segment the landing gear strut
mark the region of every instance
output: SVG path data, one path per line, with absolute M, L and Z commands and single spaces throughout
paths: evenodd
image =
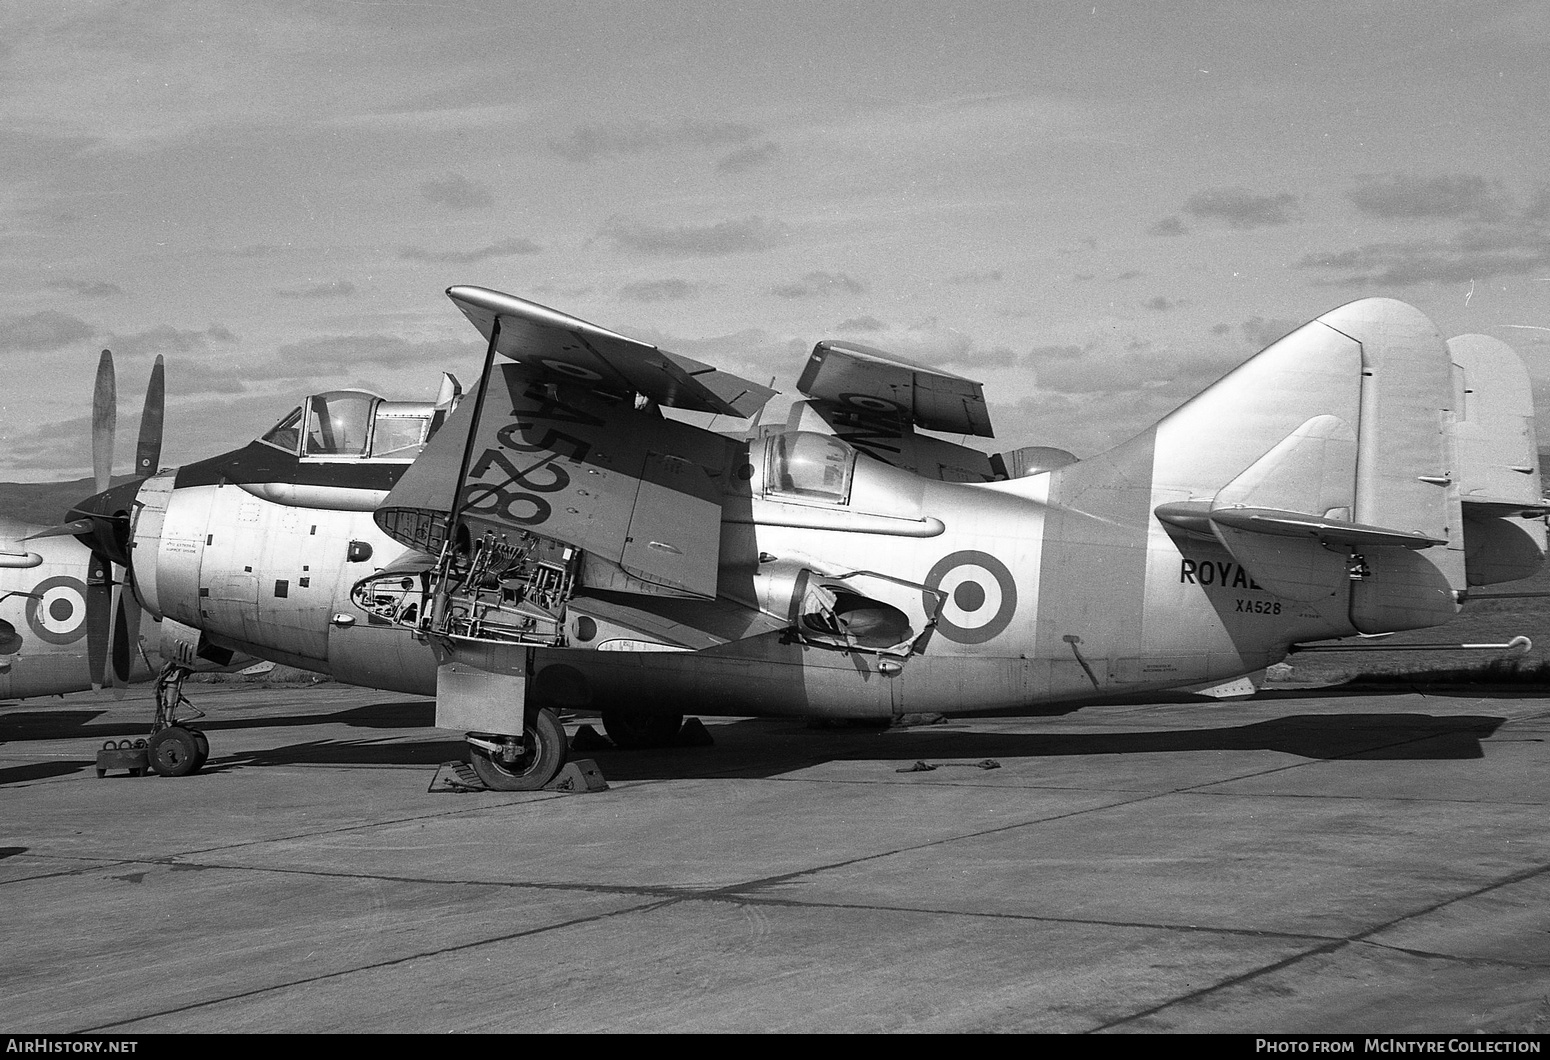
M 545 708 L 527 714 L 523 737 L 470 735 L 468 739 L 471 760 L 475 771 L 489 790 L 522 791 L 540 790 L 558 774 L 569 756 L 565 730 L 552 710 Z
M 179 707 L 187 707 L 197 717 L 205 716 L 182 693 L 183 682 L 192 671 L 174 663 L 167 663 L 160 671 L 155 682 L 156 710 L 146 754 L 149 767 L 161 776 L 176 777 L 188 775 L 200 769 L 209 757 L 209 741 L 203 732 L 180 723 L 177 716 Z

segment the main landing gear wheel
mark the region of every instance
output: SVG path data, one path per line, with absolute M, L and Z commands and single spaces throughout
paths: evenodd
M 527 720 L 524 734 L 526 746 L 513 756 L 492 753 L 478 745 L 470 744 L 472 765 L 480 778 L 489 789 L 505 791 L 523 791 L 540 790 L 557 775 L 569 756 L 565 730 L 552 710 L 546 708 L 538 711 Z
M 202 753 L 200 743 L 194 732 L 181 726 L 173 725 L 161 729 L 151 736 L 147 749 L 147 757 L 150 767 L 158 774 L 165 777 L 178 777 L 187 775 L 198 769 L 205 759 L 207 752 Z
M 202 730 L 194 729 L 188 729 L 194 738 L 197 750 L 197 756 L 196 761 L 190 772 L 196 772 L 204 767 L 208 759 L 210 746 L 208 737 Z
M 618 710 L 603 710 L 602 721 L 607 736 L 618 748 L 625 749 L 638 749 L 669 746 L 673 743 L 683 725 L 683 716 L 679 714 L 668 715 L 633 712 Z

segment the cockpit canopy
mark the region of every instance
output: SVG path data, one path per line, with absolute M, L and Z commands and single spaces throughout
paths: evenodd
M 766 494 L 812 502 L 843 504 L 849 501 L 857 451 L 848 443 L 834 436 L 804 431 L 790 431 L 771 437 L 768 442 L 765 486 Z
M 427 402 L 393 402 L 365 391 L 339 390 L 310 396 L 261 437 L 260 442 L 300 457 L 325 460 L 376 460 L 411 462 L 440 425 L 447 409 Z

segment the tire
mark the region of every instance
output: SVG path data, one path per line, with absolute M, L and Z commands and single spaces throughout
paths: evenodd
M 194 729 L 189 730 L 194 738 L 197 749 L 197 760 L 191 772 L 200 770 L 207 763 L 209 756 L 209 739 L 203 731 Z
M 164 777 L 180 777 L 194 772 L 200 765 L 199 746 L 192 732 L 180 726 L 169 726 L 158 731 L 150 739 L 147 751 L 148 763 L 155 772 Z
M 683 724 L 683 715 L 650 714 L 617 710 L 603 710 L 602 723 L 608 737 L 620 749 L 639 749 L 672 746 Z
M 552 710 L 546 708 L 538 711 L 526 722 L 524 734 L 529 750 L 514 762 L 502 761 L 477 746 L 470 745 L 471 761 L 476 772 L 488 789 L 502 791 L 525 791 L 540 790 L 553 779 L 564 765 L 568 756 L 568 748 L 565 730 Z

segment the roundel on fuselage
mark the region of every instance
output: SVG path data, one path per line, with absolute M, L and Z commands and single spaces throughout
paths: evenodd
M 28 626 L 44 642 L 57 645 L 70 644 L 81 638 L 86 631 L 86 586 L 79 578 L 62 575 L 45 579 L 37 584 L 27 602 L 25 614 Z
M 976 644 L 988 641 L 1005 630 L 1016 613 L 1017 594 L 1015 581 L 1005 564 L 987 553 L 975 550 L 962 550 L 945 556 L 932 567 L 925 581 L 928 592 L 923 593 L 923 603 L 929 615 L 936 606 L 938 592 L 944 594 L 935 627 L 944 636 L 957 643 Z

